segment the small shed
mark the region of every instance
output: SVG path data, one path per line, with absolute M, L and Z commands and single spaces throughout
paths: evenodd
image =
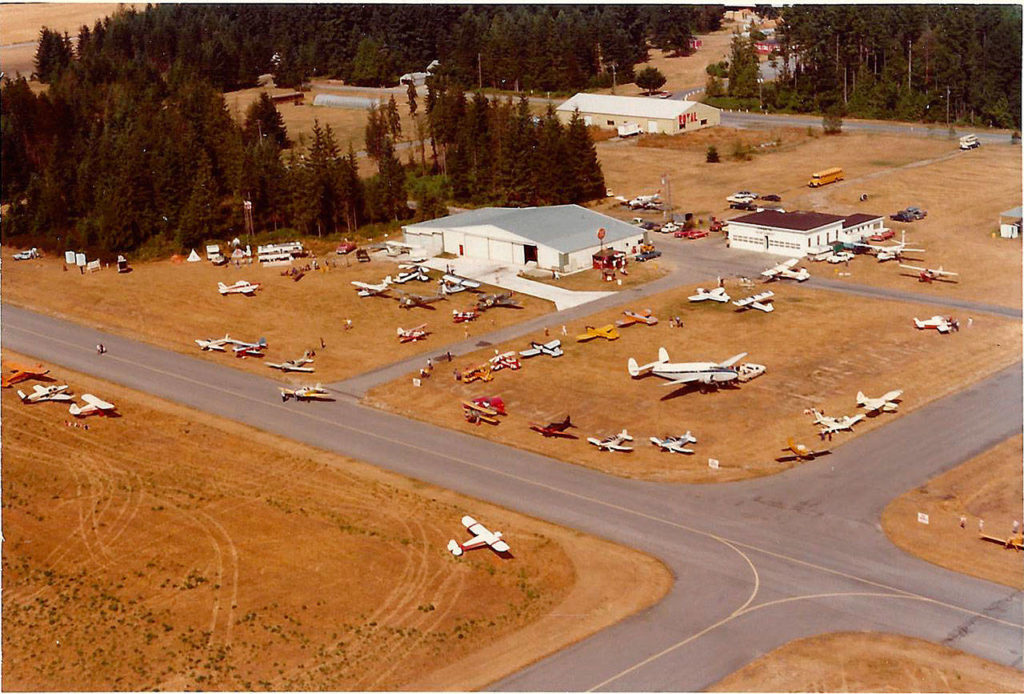
M 1019 238 L 1021 233 L 1022 215 L 1022 206 L 1017 207 L 1000 213 L 1000 236 L 1003 238 Z
M 592 255 L 593 269 L 614 269 L 619 267 L 625 262 L 626 256 L 625 251 L 608 248 L 603 248 Z

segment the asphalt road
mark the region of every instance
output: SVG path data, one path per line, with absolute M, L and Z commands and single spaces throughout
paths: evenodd
M 726 485 L 665 485 L 621 479 L 364 407 L 346 395 L 331 403 L 280 403 L 274 381 L 6 305 L 2 314 L 2 339 L 7 348 L 285 436 L 647 551 L 663 560 L 677 578 L 669 595 L 655 606 L 496 683 L 498 690 L 700 690 L 764 652 L 797 637 L 841 629 L 889 631 L 930 639 L 1021 669 L 1024 632 L 1022 592 L 950 572 L 904 554 L 885 539 L 878 526 L 880 511 L 890 499 L 1021 430 L 1023 382 L 1019 363 L 972 387 L 931 404 L 839 447 L 834 454 L 777 476 Z M 106 355 L 95 354 L 97 341 L 109 347 Z

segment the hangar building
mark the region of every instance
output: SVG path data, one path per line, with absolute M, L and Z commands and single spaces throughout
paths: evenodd
M 837 242 L 853 243 L 862 241 L 867 237 L 885 230 L 883 216 L 868 214 L 855 214 L 844 216 L 815 212 L 785 212 L 766 210 L 728 220 L 729 247 L 790 257 L 800 257 L 825 250 Z
M 628 252 L 643 242 L 644 232 L 640 228 L 575 204 L 528 208 L 505 208 L 489 207 L 472 210 L 428 221 L 404 226 L 404 242 L 433 254 L 450 253 L 454 255 L 519 265 L 535 263 L 538 268 L 565 273 L 592 267 L 593 255 L 603 246 L 597 231 L 604 229 L 603 247 Z
M 578 93 L 555 109 L 559 117 L 564 123 L 568 123 L 574 111 L 579 110 L 585 124 L 612 129 L 628 124 L 636 124 L 646 133 L 657 133 L 676 134 L 719 125 L 721 120 L 721 111 L 700 102 L 642 97 L 629 97 L 599 94 Z

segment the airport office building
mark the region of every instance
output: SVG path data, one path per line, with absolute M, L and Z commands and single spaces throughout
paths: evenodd
M 403 227 L 405 243 L 435 255 L 442 253 L 511 265 L 534 266 L 541 269 L 567 273 L 592 267 L 594 254 L 603 248 L 631 252 L 644 241 L 644 231 L 638 227 L 574 204 L 527 208 L 509 208 L 487 207 L 468 211 Z M 603 241 L 597 237 L 600 229 L 604 230 Z
M 766 210 L 728 220 L 728 235 L 730 247 L 739 249 L 797 258 L 827 250 L 837 242 L 850 243 L 863 241 L 867 237 L 881 232 L 885 229 L 883 216 L 867 214 L 855 214 L 844 216 L 815 212 L 785 212 Z
M 579 93 L 557 107 L 556 113 L 564 123 L 568 123 L 574 112 L 578 111 L 586 125 L 612 129 L 629 124 L 637 125 L 644 133 L 653 134 L 661 133 L 673 135 L 719 125 L 721 121 L 721 111 L 700 102 L 639 97 L 629 97 L 599 94 Z

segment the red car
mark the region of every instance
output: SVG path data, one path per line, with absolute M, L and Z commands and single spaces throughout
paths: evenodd
M 885 241 L 894 238 L 894 231 L 891 229 L 887 229 L 882 232 L 873 235 L 869 237 L 869 240 L 877 242 Z
M 696 229 L 692 229 L 679 231 L 673 235 L 677 238 L 684 238 L 690 240 L 700 239 L 708 236 L 709 232 L 704 230 Z
M 337 246 L 336 253 L 339 255 L 344 255 L 355 251 L 357 247 L 356 244 L 350 241 L 343 241 Z

